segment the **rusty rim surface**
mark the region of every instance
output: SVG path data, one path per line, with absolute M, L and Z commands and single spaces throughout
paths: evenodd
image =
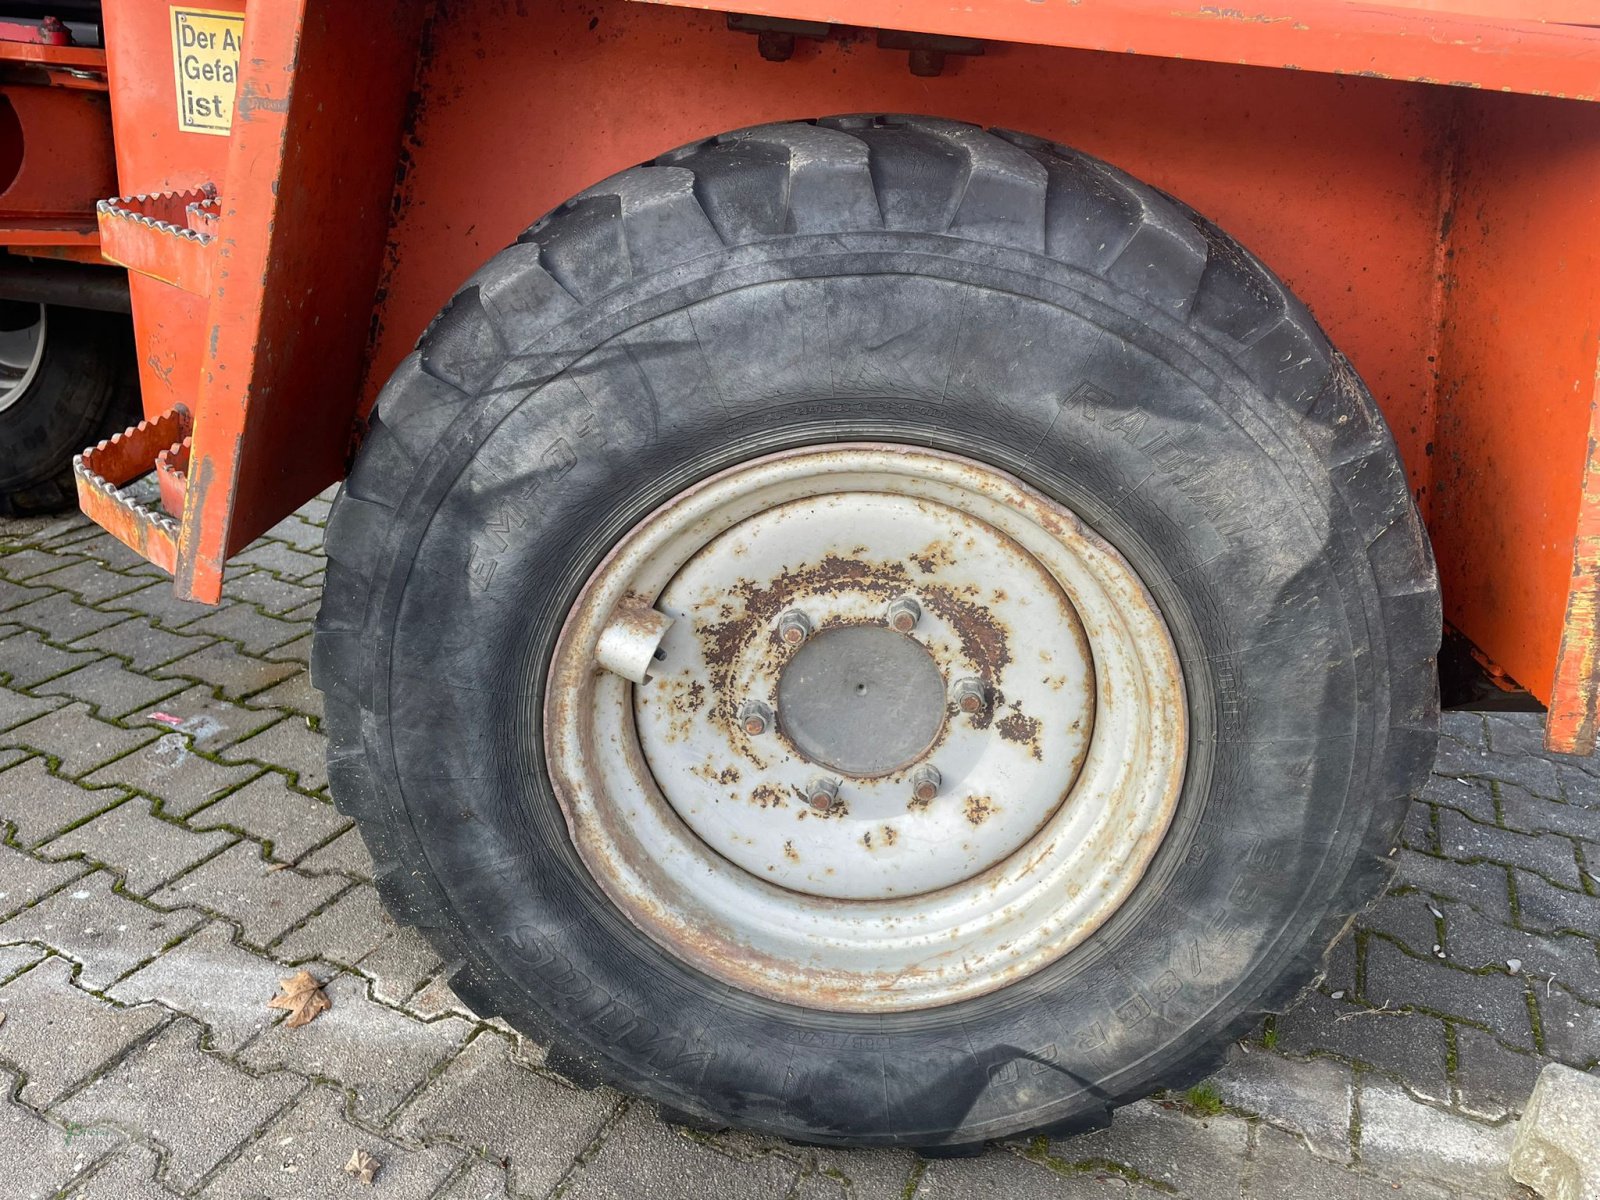
M 652 939 L 711 975 L 746 990 L 810 1007 L 863 1012 L 930 1008 L 996 990 L 1059 958 L 1100 926 L 1132 892 L 1170 823 L 1183 777 L 1187 726 L 1181 672 L 1161 614 L 1125 560 L 1066 510 L 1007 474 L 957 456 L 889 444 L 858 444 L 773 454 L 724 472 L 685 491 L 631 529 L 585 585 L 558 640 L 548 683 L 543 737 L 553 785 L 582 860 L 613 901 Z

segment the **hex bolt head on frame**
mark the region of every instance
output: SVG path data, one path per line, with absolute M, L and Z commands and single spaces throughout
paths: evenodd
M 828 810 L 837 801 L 840 789 L 839 780 L 829 777 L 819 776 L 811 780 L 806 789 L 807 799 L 812 808 L 820 812 Z
M 980 714 L 987 706 L 987 694 L 982 680 L 974 677 L 968 677 L 957 681 L 952 691 L 952 696 L 959 710 L 965 714 Z
M 890 626 L 901 633 L 909 633 L 915 628 L 921 617 L 921 607 L 916 600 L 908 596 L 903 596 L 896 599 L 888 606 L 886 618 Z
M 813 628 L 811 621 L 804 613 L 798 610 L 788 610 L 780 616 L 777 627 L 780 638 L 788 645 L 797 646 L 802 643 L 811 635 Z
M 756 736 L 763 734 L 771 727 L 773 716 L 769 706 L 757 700 L 750 700 L 743 704 L 738 713 L 740 724 L 746 734 Z
M 942 782 L 942 776 L 938 769 L 930 764 L 925 764 L 918 767 L 912 775 L 912 786 L 914 799 L 924 803 L 936 798 Z

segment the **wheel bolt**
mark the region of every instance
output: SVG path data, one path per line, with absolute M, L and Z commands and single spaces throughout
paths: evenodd
M 920 802 L 930 801 L 936 797 L 942 782 L 942 775 L 935 766 L 924 764 L 916 769 L 912 776 L 913 797 Z
M 805 641 L 813 631 L 812 623 L 804 613 L 798 610 L 789 610 L 779 618 L 777 629 L 782 640 L 788 645 L 797 646 Z
M 917 601 L 908 596 L 903 596 L 894 600 L 888 607 L 886 617 L 891 627 L 902 633 L 909 633 L 916 627 L 921 615 L 921 608 Z
M 820 812 L 829 810 L 837 800 L 840 788 L 839 780 L 829 777 L 816 777 L 809 782 L 807 789 L 807 799 L 812 808 Z
M 745 702 L 741 707 L 738 714 L 741 725 L 745 733 L 752 736 L 757 736 L 766 732 L 772 723 L 772 712 L 769 706 L 759 701 L 751 700 Z
M 987 705 L 986 689 L 981 679 L 970 677 L 958 680 L 953 689 L 953 697 L 961 713 L 976 714 L 983 712 Z

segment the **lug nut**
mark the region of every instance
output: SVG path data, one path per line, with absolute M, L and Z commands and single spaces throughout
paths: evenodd
M 804 613 L 798 610 L 789 610 L 779 618 L 777 629 L 782 640 L 788 645 L 797 646 L 806 640 L 813 631 L 812 623 Z
M 888 607 L 886 617 L 890 626 L 899 632 L 910 633 L 920 620 L 921 608 L 917 601 L 908 596 L 903 596 L 894 600 Z
M 772 723 L 772 711 L 767 705 L 759 701 L 751 700 L 744 703 L 741 707 L 738 714 L 741 725 L 745 733 L 752 736 L 757 736 L 766 732 Z
M 913 797 L 920 802 L 930 801 L 936 797 L 942 782 L 941 772 L 931 765 L 925 764 L 917 768 L 912 776 Z
M 958 680 L 953 689 L 953 698 L 959 710 L 967 714 L 977 714 L 983 712 L 987 705 L 986 689 L 981 679 L 971 677 Z
M 828 777 L 818 777 L 811 780 L 807 788 L 807 799 L 812 808 L 818 811 L 828 811 L 837 800 L 840 788 L 839 780 Z

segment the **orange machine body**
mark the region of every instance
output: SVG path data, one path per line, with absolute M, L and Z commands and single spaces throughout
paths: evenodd
M 161 473 L 169 514 L 146 521 L 115 500 L 117 478 L 79 485 L 86 510 L 176 573 L 180 593 L 215 600 L 225 559 L 343 473 L 380 384 L 458 284 L 544 211 L 598 179 L 695 138 L 763 121 L 856 111 L 922 112 L 1040 133 L 1100 156 L 1187 201 L 1251 247 L 1298 292 L 1366 379 L 1390 421 L 1439 557 L 1448 620 L 1551 707 L 1550 742 L 1560 749 L 1592 750 L 1600 685 L 1600 470 L 1595 427 L 1600 324 L 1600 0 L 1287 0 L 1247 9 L 1143 0 L 851 0 L 745 0 L 737 22 L 703 5 L 612 0 L 399 0 L 214 0 L 194 9 L 155 0 L 107 0 L 107 70 L 120 200 L 99 206 L 99 251 L 130 268 L 147 419 L 184 409 L 159 429 L 139 431 L 102 461 L 127 478 L 153 466 L 142 449 L 180 432 Z M 0 242 L 23 250 L 28 226 L 0 194 Z M 223 131 L 205 88 L 234 72 Z M 240 43 L 233 58 L 191 44 L 236 27 Z

